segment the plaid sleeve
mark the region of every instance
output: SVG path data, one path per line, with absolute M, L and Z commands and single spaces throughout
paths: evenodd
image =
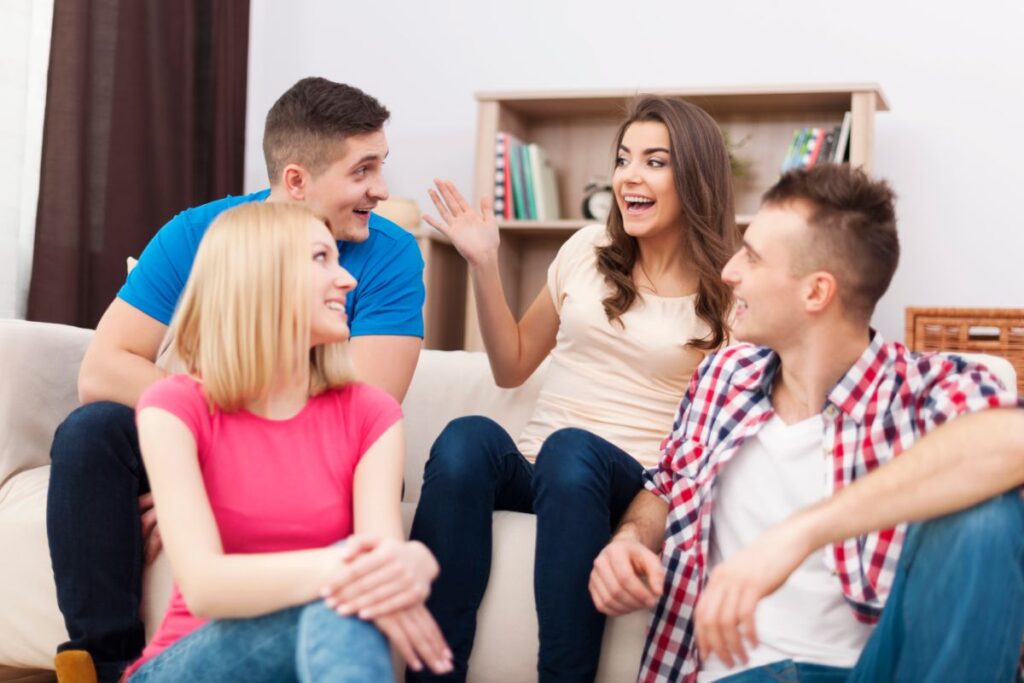
M 936 354 L 920 357 L 918 364 L 925 383 L 924 390 L 920 394 L 918 417 L 920 430 L 924 433 L 958 416 L 992 408 L 1011 407 L 1024 407 L 1024 400 L 1018 399 L 1013 391 L 1004 387 L 997 377 L 983 365 L 969 361 L 957 355 Z
M 679 473 L 680 453 L 680 446 L 688 440 L 689 428 L 694 422 L 692 412 L 701 410 L 697 398 L 701 390 L 702 383 L 709 374 L 709 368 L 713 365 L 718 354 L 713 353 L 707 356 L 698 367 L 691 379 L 678 408 L 671 432 L 663 440 L 661 444 L 662 457 L 658 465 L 646 470 L 643 478 L 646 489 L 671 505 L 672 499 L 673 482 Z

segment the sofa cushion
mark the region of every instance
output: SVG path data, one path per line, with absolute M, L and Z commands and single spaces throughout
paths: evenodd
M 93 331 L 68 326 L 6 319 L 0 321 L 0 358 L 3 364 L 3 380 L 0 384 L 0 486 L 20 472 L 49 463 L 49 449 L 56 426 L 78 405 L 76 380 L 80 363 Z

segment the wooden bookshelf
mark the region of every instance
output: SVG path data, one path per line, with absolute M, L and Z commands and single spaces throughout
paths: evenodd
M 748 225 L 765 190 L 774 183 L 794 130 L 808 126 L 836 126 L 847 111 L 851 111 L 850 163 L 872 170 L 875 114 L 890 108 L 879 86 L 873 83 L 791 86 L 793 85 L 632 91 L 479 92 L 473 191 L 476 199 L 493 193 L 496 132 L 510 132 L 525 142 L 537 143 L 545 149 L 555 170 L 563 218 L 555 221 L 501 221 L 501 277 L 513 312 L 520 317 L 545 283 L 547 267 L 563 240 L 588 221 L 582 217 L 581 208 L 585 185 L 593 177 L 611 178 L 614 134 L 637 94 L 650 93 L 688 100 L 708 111 L 735 142 L 746 140 L 735 152 L 746 163 L 746 173 L 735 181 L 735 205 L 738 225 Z M 465 266 L 446 239 L 428 239 L 427 306 L 427 348 L 478 350 L 482 348 L 472 294 L 468 286 Z

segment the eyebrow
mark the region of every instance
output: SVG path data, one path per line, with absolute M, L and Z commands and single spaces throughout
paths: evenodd
M 386 159 L 390 152 L 388 149 L 383 156 L 373 153 L 365 155 L 354 163 L 353 162 L 352 169 L 360 165 L 369 161 L 375 161 L 382 160 Z
M 742 245 L 745 249 L 756 257 L 761 259 L 761 255 L 751 246 L 749 242 L 744 239 L 742 241 Z
M 665 148 L 657 147 L 644 149 L 642 154 L 648 155 L 660 152 L 666 154 L 670 154 L 670 150 Z M 632 152 L 629 148 L 622 144 L 620 144 L 619 149 L 628 153 Z

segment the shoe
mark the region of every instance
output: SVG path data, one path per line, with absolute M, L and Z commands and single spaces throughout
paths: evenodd
M 98 676 L 90 653 L 84 650 L 66 650 L 56 654 L 54 661 L 58 683 L 98 683 Z

